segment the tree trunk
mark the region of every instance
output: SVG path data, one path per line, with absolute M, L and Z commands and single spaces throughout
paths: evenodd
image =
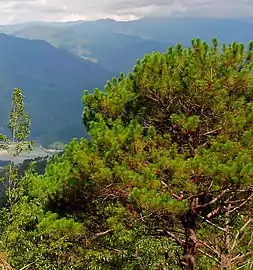
M 195 267 L 195 257 L 197 249 L 197 245 L 196 226 L 196 199 L 194 199 L 191 204 L 191 207 L 189 211 L 181 216 L 181 222 L 184 227 L 185 231 L 185 239 L 184 254 L 183 258 L 181 262 L 185 269 L 193 270 Z
M 226 269 L 232 270 L 231 255 L 231 249 L 230 232 L 230 223 L 229 225 L 230 220 L 230 216 L 231 204 L 230 204 L 226 207 L 225 220 L 225 226 L 226 224 L 225 231 L 225 251 L 222 255 L 221 253 L 221 268 L 225 270 Z

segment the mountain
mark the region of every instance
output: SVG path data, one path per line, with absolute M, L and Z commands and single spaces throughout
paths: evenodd
M 135 35 L 130 35 L 122 33 L 118 33 L 113 25 L 119 23 L 112 20 L 112 28 L 108 27 L 108 23 L 106 19 L 105 21 L 66 23 L 42 23 L 26 24 L 7 27 L 0 27 L 0 31 L 20 37 L 31 39 L 41 39 L 47 41 L 55 46 L 64 48 L 73 53 L 83 58 L 94 62 L 116 74 L 123 72 L 128 72 L 131 70 L 137 59 L 143 57 L 146 53 L 150 53 L 154 51 L 162 52 L 166 50 L 169 44 L 155 41 L 156 40 L 146 40 Z
M 114 25 L 118 32 L 123 32 L 126 34 L 135 35 L 143 38 L 156 40 L 160 42 L 181 43 L 185 45 L 189 43 L 191 39 L 198 38 L 209 41 L 214 37 L 217 37 L 222 43 L 230 43 L 236 41 L 246 43 L 253 38 L 253 22 L 251 18 L 214 18 L 192 17 L 163 17 L 161 18 L 144 18 L 126 23 L 115 23 Z
M 58 140 L 68 141 L 71 137 L 77 137 L 85 135 L 85 131 L 81 122 L 81 116 L 83 108 L 81 98 L 85 89 L 91 90 L 95 87 L 103 87 L 106 81 L 112 77 L 111 73 L 94 63 L 84 60 L 61 48 L 56 48 L 43 40 L 28 40 L 12 36 L 0 34 L 0 93 L 1 97 L 0 102 L 0 126 L 2 131 L 6 132 L 11 99 L 12 89 L 18 87 L 23 90 L 25 97 L 25 104 L 27 111 L 32 119 L 31 133 L 33 138 L 46 144 Z
M 11 91 L 12 87 L 21 87 L 25 90 L 27 107 L 33 118 L 32 134 L 40 140 L 45 141 L 51 136 L 52 140 L 59 138 L 67 139 L 76 134 L 84 134 L 82 124 L 74 122 L 79 117 L 72 117 L 81 114 L 82 106 L 80 99 L 85 88 L 92 89 L 96 87 L 102 87 L 106 80 L 122 72 L 128 72 L 136 62 L 137 58 L 141 58 L 144 54 L 154 51 L 164 52 L 168 46 L 178 43 L 188 46 L 192 38 L 197 37 L 209 41 L 214 37 L 218 37 L 221 42 L 230 43 L 235 41 L 247 44 L 253 37 L 253 22 L 249 19 L 195 18 L 172 17 L 164 18 L 143 18 L 135 21 L 121 22 L 109 19 L 93 21 L 81 21 L 60 23 L 32 22 L 14 25 L 0 26 L 0 31 L 17 37 L 2 35 L 0 39 L 0 52 L 1 56 L 0 71 L 0 84 L 3 103 L 0 108 L 0 112 L 6 120 L 6 112 L 9 105 Z M 6 122 L 2 124 L 6 128 Z
M 110 19 L 104 19 L 93 21 L 82 21 L 58 23 L 37 22 L 33 22 L 9 26 L 0 26 L 0 31 L 29 39 L 41 39 L 47 41 L 53 45 L 58 47 L 62 47 L 75 54 L 85 59 L 90 60 L 111 71 L 117 74 L 120 72 L 128 72 L 136 62 L 137 58 L 141 58 L 145 54 L 154 51 L 164 52 L 169 46 L 179 43 L 187 46 L 192 38 L 200 38 L 209 41 L 214 37 L 218 37 L 222 43 L 230 43 L 235 41 L 246 43 L 253 38 L 252 30 L 253 26 L 252 20 L 248 19 L 208 18 L 167 17 L 153 18 L 147 17 L 138 20 L 123 22 Z
M 68 27 L 74 29 L 89 29 L 90 32 L 99 32 L 103 33 L 108 32 L 120 33 L 125 35 L 138 37 L 144 40 L 152 40 L 164 44 L 170 44 L 181 43 L 185 45 L 189 44 L 190 40 L 194 38 L 198 38 L 209 41 L 214 37 L 218 37 L 221 42 L 228 43 L 236 41 L 246 43 L 253 38 L 253 20 L 248 18 L 212 18 L 190 17 L 146 17 L 141 19 L 125 22 L 112 20 L 108 19 L 91 22 L 86 22 L 84 21 Z

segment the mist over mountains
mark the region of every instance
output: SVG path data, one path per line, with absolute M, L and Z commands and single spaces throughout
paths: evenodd
M 110 72 L 95 64 L 89 61 L 84 60 L 74 55 L 63 49 L 56 48 L 44 41 L 40 40 L 29 40 L 7 35 L 0 35 L 0 90 L 1 94 L 0 105 L 0 127 L 6 134 L 11 100 L 12 89 L 18 87 L 23 90 L 25 97 L 25 103 L 26 109 L 32 120 L 31 133 L 33 138 L 45 143 L 59 139 L 68 141 L 74 136 L 86 135 L 81 122 L 81 116 L 83 108 L 81 101 L 81 97 L 85 89 L 91 90 L 95 87 L 102 87 L 106 81 L 111 76 Z
M 123 22 L 107 19 L 92 21 L 84 21 L 57 23 L 34 22 L 12 25 L 0 26 L 0 32 L 5 33 L 0 36 L 0 91 L 1 95 L 0 106 L 0 125 L 6 132 L 12 87 L 18 87 L 22 88 L 26 97 L 25 101 L 28 112 L 32 119 L 32 136 L 45 144 L 55 141 L 67 141 L 73 137 L 85 136 L 85 131 L 81 122 L 81 116 L 83 108 L 81 98 L 85 89 L 92 91 L 94 87 L 103 88 L 106 81 L 122 72 L 130 72 L 138 58 L 154 51 L 165 52 L 169 46 L 179 43 L 188 46 L 191 39 L 198 37 L 208 41 L 217 36 L 222 43 L 241 42 L 247 44 L 253 37 L 253 24 L 250 19 L 189 18 L 175 17 L 173 18 L 145 18 L 133 21 Z

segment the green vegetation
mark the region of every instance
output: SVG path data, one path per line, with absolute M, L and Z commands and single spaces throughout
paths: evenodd
M 0 150 L 5 150 L 9 153 L 12 158 L 9 165 L 5 169 L 5 173 L 3 178 L 2 176 L 2 181 L 6 195 L 6 198 L 0 198 L 2 199 L 6 199 L 6 205 L 11 208 L 16 199 L 17 195 L 15 191 L 18 184 L 19 179 L 18 174 L 18 167 L 14 165 L 13 158 L 17 157 L 23 152 L 27 152 L 32 150 L 33 142 L 31 141 L 27 141 L 30 133 L 30 124 L 31 122 L 28 116 L 24 111 L 24 105 L 23 94 L 21 89 L 15 88 L 13 91 L 12 97 L 11 112 L 9 118 L 9 129 L 11 134 L 11 138 L 8 138 L 5 134 L 0 134 Z
M 105 87 L 104 92 L 96 88 L 92 94 L 85 92 L 83 99 L 84 106 L 83 121 L 90 135 L 89 139 L 73 140 L 67 145 L 63 154 L 52 158 L 48 163 L 44 174 L 37 174 L 32 164 L 18 184 L 17 198 L 12 205 L 5 203 L 0 212 L 0 250 L 6 255 L 6 259 L 14 269 L 95 269 L 149 270 L 154 269 L 253 269 L 253 247 L 252 243 L 253 215 L 252 209 L 253 169 L 253 41 L 247 49 L 236 43 L 220 48 L 215 38 L 211 47 L 198 39 L 192 41 L 191 48 L 183 48 L 180 44 L 163 54 L 154 53 L 139 60 L 131 73 L 112 79 Z

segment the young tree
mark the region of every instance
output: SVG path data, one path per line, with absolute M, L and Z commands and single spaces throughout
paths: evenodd
M 24 110 L 24 97 L 21 89 L 17 88 L 13 89 L 11 108 L 9 119 L 9 129 L 11 134 L 11 138 L 8 138 L 5 134 L 0 134 L 0 138 L 1 142 L 0 148 L 7 151 L 11 157 L 10 165 L 6 169 L 6 176 L 3 180 L 6 188 L 6 193 L 8 200 L 9 206 L 13 206 L 12 205 L 15 199 L 15 194 L 14 190 L 19 180 L 18 171 L 14 164 L 14 159 L 19 156 L 23 152 L 27 152 L 33 149 L 32 148 L 33 142 L 28 140 L 30 132 L 30 126 L 31 122 L 28 116 Z

